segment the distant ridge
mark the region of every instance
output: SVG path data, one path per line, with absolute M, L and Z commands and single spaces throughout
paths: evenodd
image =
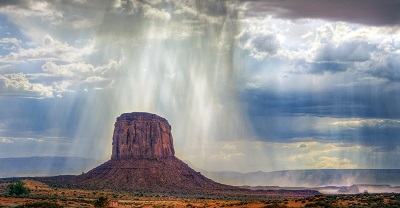
M 256 172 L 244 173 L 229 171 L 216 172 L 200 170 L 204 175 L 218 182 L 233 185 L 242 186 L 246 185 L 253 186 L 276 186 L 299 187 L 333 186 L 347 186 L 355 184 L 385 184 L 395 186 L 400 186 L 400 169 L 317 169 L 315 170 L 286 170 L 270 172 L 264 172 L 260 171 Z
M 4 158 L 0 158 L 0 178 L 13 177 L 40 176 L 54 176 L 58 175 L 79 174 L 87 171 L 102 163 L 98 160 L 79 157 L 55 156 L 44 156 L 42 157 L 26 157 Z
M 237 186 L 265 186 L 298 187 L 336 186 L 349 186 L 355 184 L 361 185 L 366 184 L 400 186 L 400 169 L 329 169 L 307 170 L 286 170 L 270 172 L 261 172 L 263 171 L 245 173 L 230 171 L 206 171 L 192 167 L 198 172 L 211 179 L 217 182 Z M 0 178 L 15 177 L 47 176 L 68 175 L 79 175 L 83 172 L 87 172 L 103 162 L 99 160 L 77 157 L 55 156 L 44 156 L 42 157 L 27 157 L 5 158 L 0 158 Z

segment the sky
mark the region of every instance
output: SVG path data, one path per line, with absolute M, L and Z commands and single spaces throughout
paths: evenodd
M 396 0 L 336 0 L 268 0 L 262 1 L 240 0 L 236 1 L 194 0 L 6 0 L 0 2 L 0 158 L 38 156 L 74 156 L 104 160 L 110 159 L 113 124 L 119 115 L 126 112 L 151 112 L 166 118 L 172 126 L 176 156 L 200 169 L 215 171 L 237 171 L 246 172 L 303 169 L 400 168 L 400 39 L 400 2 Z

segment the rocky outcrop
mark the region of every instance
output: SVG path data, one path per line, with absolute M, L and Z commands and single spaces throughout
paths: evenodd
M 360 193 L 359 189 L 357 185 L 353 185 L 348 187 L 346 186 L 340 187 L 340 190 L 339 188 L 338 193 L 352 194 L 356 194 Z
M 111 159 L 99 166 L 84 174 L 77 176 L 66 176 L 46 177 L 36 179 L 55 187 L 69 188 L 73 187 L 82 189 L 119 191 L 133 193 L 160 193 L 172 195 L 185 196 L 191 195 L 196 197 L 200 196 L 209 195 L 220 197 L 228 195 L 249 198 L 260 198 L 282 196 L 292 197 L 307 196 L 318 194 L 317 191 L 273 190 L 255 191 L 217 183 L 207 178 L 200 173 L 195 171 L 186 164 L 174 156 L 173 139 L 171 133 L 171 127 L 167 120 L 156 115 L 148 113 L 126 113 L 117 118 L 113 138 L 113 146 Z
M 137 192 L 172 193 L 203 193 L 204 191 L 227 190 L 237 190 L 238 188 L 217 183 L 205 177 L 192 169 L 186 164 L 174 156 L 173 138 L 171 134 L 171 127 L 167 120 L 154 114 L 138 112 L 134 113 L 125 113 L 116 119 L 113 137 L 113 144 L 112 155 L 110 160 L 86 173 L 81 175 L 74 179 L 70 186 L 88 189 L 115 190 L 113 191 Z
M 171 127 L 167 120 L 154 114 L 146 113 L 126 113 L 118 117 L 115 126 L 113 137 L 112 159 L 122 159 L 126 158 L 145 159 L 159 159 L 174 156 L 175 153 L 173 145 L 173 138 L 171 134 Z

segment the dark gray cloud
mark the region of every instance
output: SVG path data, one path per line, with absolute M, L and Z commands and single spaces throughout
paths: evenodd
M 279 43 L 277 40 L 275 35 L 268 35 L 264 36 L 261 36 L 254 39 L 250 42 L 259 50 L 257 51 L 265 52 L 265 53 L 273 55 L 276 54 L 279 48 Z
M 396 82 L 400 82 L 400 55 L 396 54 L 392 54 L 382 58 L 380 61 L 372 62 L 368 68 L 366 69 L 367 73 L 371 74 L 372 76 L 386 79 L 392 81 Z
M 307 146 L 307 144 L 300 144 L 300 145 L 296 147 L 300 148 L 306 148 Z
M 0 6 L 4 6 L 17 5 L 22 5 L 26 4 L 26 1 L 20 0 L 3 0 L 1 1 L 0 2 Z
M 185 148 L 190 140 L 197 148 L 199 140 L 214 141 L 220 138 L 249 138 L 243 129 L 249 123 L 261 141 L 276 142 L 295 142 L 302 151 L 312 148 L 306 141 L 341 143 L 350 146 L 354 144 L 377 147 L 384 151 L 395 149 L 400 127 L 390 122 L 400 118 L 400 93 L 395 90 L 387 90 L 390 83 L 375 87 L 376 83 L 353 87 L 351 82 L 366 78 L 376 81 L 376 77 L 394 81 L 400 80 L 398 70 L 400 58 L 396 54 L 396 43 L 381 48 L 383 39 L 390 40 L 384 35 L 396 33 L 379 31 L 393 28 L 383 27 L 378 29 L 376 38 L 371 38 L 364 32 L 343 35 L 347 31 L 357 30 L 358 26 L 347 24 L 338 24 L 320 21 L 290 21 L 273 19 L 280 18 L 292 20 L 310 18 L 359 23 L 369 25 L 394 25 L 399 23 L 398 2 L 369 0 L 336 1 L 324 0 L 249 1 L 179 0 L 172 1 L 138 0 L 26 1 L 0 1 L 0 20 L 10 27 L 14 25 L 16 31 L 1 29 L 22 42 L 21 46 L 24 50 L 37 51 L 44 36 L 45 43 L 51 38 L 65 48 L 72 48 L 75 56 L 85 46 L 94 46 L 93 50 L 77 61 L 70 60 L 71 55 L 45 63 L 43 57 L 33 63 L 25 57 L 21 58 L 28 69 L 17 67 L 0 75 L 0 85 L 18 78 L 9 75 L 21 72 L 28 73 L 24 85 L 15 82 L 13 89 L 27 93 L 32 85 L 40 92 L 38 86 L 51 87 L 55 97 L 51 99 L 23 99 L 19 97 L 0 97 L 0 135 L 6 142 L 16 138 L 32 138 L 61 137 L 71 142 L 75 141 L 75 147 L 99 149 L 85 152 L 86 156 L 98 155 L 108 147 L 114 118 L 124 111 L 146 110 L 165 114 L 174 127 L 176 142 Z M 330 128 L 322 128 L 320 123 L 327 119 L 345 121 L 355 118 L 365 120 L 358 126 L 351 123 L 339 124 Z M 236 81 L 242 74 L 251 78 L 242 82 L 257 88 L 241 92 L 241 96 L 237 101 L 235 90 L 241 87 Z M 237 21 L 237 11 L 247 5 L 243 13 L 249 17 L 273 15 L 270 22 L 263 18 Z M 124 64 L 121 69 L 124 76 L 117 76 L 113 65 Z M 96 88 L 111 80 L 110 88 L 91 90 Z M 345 80 L 332 83 L 331 79 L 348 76 Z M 15 36 L 17 30 L 23 33 L 24 37 Z M 35 148 L 25 146 L 20 152 Z M 2 51 L 3 58 L 11 51 Z M 187 135 L 197 137 L 186 141 Z M 312 89 L 318 85 L 325 89 Z M 242 116 L 242 110 L 247 112 L 246 116 Z M 260 89 L 268 85 L 270 89 Z M 299 70 L 290 74 L 294 68 Z M 317 84 L 328 80 L 326 84 Z
M 76 99 L 63 100 L 59 99 L 27 99 L 11 97 L 12 98 L 0 97 L 0 120 L 2 125 L 0 125 L 1 136 L 17 138 L 20 137 L 34 137 L 41 138 L 45 136 L 60 136 L 72 139 L 74 130 L 78 128 L 80 116 L 83 114 L 81 106 L 85 104 L 86 100 L 81 97 L 76 97 Z
M 304 60 L 301 60 L 297 61 L 295 66 L 297 70 L 292 73 L 298 73 L 317 74 L 321 74 L 325 72 L 334 73 L 343 72 L 347 70 L 350 66 L 350 64 L 337 62 L 308 62 Z
M 380 26 L 385 25 L 397 25 L 400 21 L 400 1 L 396 0 L 384 0 L 380 1 L 372 0 L 337 0 L 333 1 L 329 0 L 288 0 L 284 1 L 280 0 L 260 1 L 256 1 L 243 0 L 243 2 L 247 2 L 248 4 L 245 14 L 251 16 L 261 16 L 272 15 L 279 18 L 292 19 L 313 18 L 330 20 L 335 21 L 343 21 L 363 24 Z
M 298 145 L 298 148 L 306 148 L 307 146 L 307 144 L 302 144 Z
M 304 141 L 312 141 L 351 144 L 375 147 L 383 151 L 393 150 L 397 147 L 397 143 L 400 133 L 400 123 L 395 121 L 400 118 L 400 110 L 398 109 L 400 94 L 397 92 L 383 92 L 382 89 L 374 89 L 371 87 L 363 87 L 355 88 L 351 87 L 347 89 L 340 88 L 318 93 L 305 92 L 303 93 L 289 93 L 267 92 L 264 90 L 255 89 L 246 91 L 243 94 L 247 107 L 250 123 L 259 138 L 264 141 L 275 142 L 293 142 L 300 138 Z M 344 122 L 322 128 L 317 128 L 326 118 L 333 120 L 350 120 L 350 122 Z M 360 122 L 353 122 L 352 118 L 359 118 Z
M 268 91 L 264 89 L 257 89 L 247 90 L 242 93 L 243 99 L 248 104 L 248 112 L 250 116 L 265 115 L 265 116 L 272 115 L 307 115 L 323 117 L 352 118 L 352 117 L 361 118 L 383 118 L 400 119 L 400 109 L 398 109 L 400 98 L 400 92 L 396 91 L 384 91 L 385 86 L 350 86 L 346 88 L 340 87 L 326 91 L 316 92 L 280 92 Z
M 239 47 L 247 51 L 250 56 L 258 59 L 267 57 L 275 55 L 281 47 L 280 43 L 276 35 L 272 31 L 264 30 L 254 30 L 254 28 L 247 28 L 241 32 L 241 33 L 238 37 L 239 42 L 238 43 Z
M 378 119 L 380 120 L 364 121 L 366 122 L 361 121 L 356 127 L 352 126 L 345 128 L 339 128 L 332 136 L 338 140 L 343 140 L 348 142 L 360 144 L 366 146 L 370 146 L 377 147 L 378 150 L 382 151 L 395 150 L 398 146 L 398 142 L 400 138 L 400 123 L 389 120 L 384 120 Z
M 355 41 L 349 41 L 343 42 L 338 45 L 332 44 L 334 43 L 329 43 L 318 49 L 315 56 L 314 61 L 317 62 L 337 62 L 341 63 L 346 62 L 361 62 L 368 61 L 371 56 L 371 52 L 374 48 L 374 46 L 366 41 L 357 40 Z

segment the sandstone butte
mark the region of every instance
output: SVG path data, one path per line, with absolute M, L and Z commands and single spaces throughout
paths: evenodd
M 173 157 L 175 153 L 173 145 L 173 138 L 171 132 L 171 127 L 167 120 L 154 114 L 144 113 L 126 113 L 118 117 L 114 129 L 113 140 L 112 159 L 163 159 Z
M 192 169 L 186 164 L 176 157 L 173 144 L 173 137 L 171 133 L 171 127 L 167 120 L 154 114 L 139 112 L 133 113 L 125 113 L 118 117 L 115 123 L 112 141 L 112 154 L 110 160 L 84 174 L 78 176 L 64 177 L 64 176 L 44 178 L 44 182 L 50 183 L 55 186 L 79 188 L 98 190 L 107 190 L 129 192 L 188 194 L 200 193 L 215 190 L 228 191 L 233 190 L 237 190 L 238 188 L 217 183 L 205 177 Z
M 154 114 L 139 112 L 125 113 L 116 119 L 112 142 L 112 154 L 110 160 L 84 174 L 77 176 L 60 176 L 37 178 L 41 181 L 57 187 L 63 187 L 89 189 L 96 190 L 106 190 L 135 193 L 139 192 L 146 193 L 165 193 L 175 195 L 191 195 L 202 194 L 221 195 L 272 196 L 280 195 L 297 196 L 307 196 L 319 193 L 315 191 L 280 191 L 252 191 L 218 183 L 207 178 L 200 173 L 195 171 L 175 156 L 171 127 L 167 120 Z

